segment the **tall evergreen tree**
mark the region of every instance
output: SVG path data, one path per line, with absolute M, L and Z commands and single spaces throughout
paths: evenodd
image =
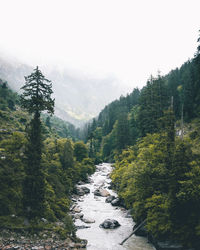
M 37 66 L 33 73 L 25 78 L 25 85 L 22 87 L 23 93 L 20 97 L 21 103 L 22 108 L 26 109 L 29 113 L 33 114 L 28 131 L 28 144 L 26 150 L 26 164 L 25 171 L 26 175 L 23 187 L 23 202 L 24 208 L 27 218 L 31 219 L 42 216 L 44 211 L 45 182 L 44 173 L 41 168 L 42 142 L 41 123 L 40 119 L 40 115 L 42 111 L 46 111 L 50 114 L 53 114 L 54 110 L 54 99 L 51 98 L 51 94 L 53 93 L 51 81 L 45 78 Z

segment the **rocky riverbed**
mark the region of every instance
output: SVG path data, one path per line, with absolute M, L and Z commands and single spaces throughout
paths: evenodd
M 64 240 L 61 240 L 59 236 L 55 233 L 48 233 L 50 232 L 44 230 L 38 234 L 31 235 L 27 233 L 19 233 L 8 230 L 1 230 L 0 235 L 0 249 L 5 250 L 13 250 L 17 249 L 22 250 L 54 250 L 52 249 L 62 250 L 75 249 L 73 250 L 80 249 L 86 249 L 87 241 L 85 240 L 80 240 L 80 242 L 75 242 L 74 239 L 73 239 L 69 237 Z

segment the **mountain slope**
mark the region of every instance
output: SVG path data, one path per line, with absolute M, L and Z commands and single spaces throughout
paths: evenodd
M 108 77 L 100 79 L 97 79 L 67 70 L 60 70 L 53 68 L 41 67 L 41 69 L 46 78 L 52 81 L 53 87 L 54 95 L 56 102 L 55 114 L 62 119 L 66 120 L 76 125 L 76 126 L 80 126 L 85 121 L 89 120 L 97 115 L 106 104 L 117 98 L 124 92 L 123 88 L 119 86 L 118 82 L 112 77 Z M 24 76 L 28 75 L 32 72 L 33 68 L 29 66 L 7 58 L 0 56 L 0 78 L 9 82 L 10 87 L 16 91 L 20 90 L 24 83 Z

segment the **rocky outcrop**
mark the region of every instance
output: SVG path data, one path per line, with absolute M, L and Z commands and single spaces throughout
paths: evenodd
M 113 229 L 119 227 L 120 225 L 118 221 L 113 219 L 107 219 L 102 223 L 101 222 L 100 227 L 106 229 Z

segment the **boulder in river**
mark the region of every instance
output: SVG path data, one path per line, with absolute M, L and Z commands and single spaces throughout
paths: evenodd
M 82 220 L 82 221 L 89 224 L 90 223 L 95 223 L 95 220 L 90 218 L 84 217 L 80 219 Z
M 81 187 L 81 188 L 84 192 L 86 194 L 90 193 L 90 189 L 86 187 Z
M 119 227 L 120 225 L 118 221 L 113 219 L 107 219 L 102 223 L 101 222 L 100 227 L 106 229 L 113 229 Z
M 105 197 L 110 196 L 110 193 L 105 189 L 97 189 L 94 191 L 94 195 L 99 196 Z
M 79 219 L 83 218 L 84 215 L 81 213 L 77 213 L 73 216 L 75 219 Z
M 105 201 L 107 203 L 111 203 L 115 198 L 116 200 L 116 197 L 111 195 L 107 197 Z
M 76 190 L 76 194 L 80 196 L 84 196 L 82 195 L 86 194 L 90 193 L 90 189 L 86 187 L 77 187 Z
M 115 199 L 111 201 L 112 206 L 120 206 L 121 204 L 121 200 L 118 198 Z
M 73 210 L 73 212 L 78 213 L 82 212 L 80 211 L 82 210 L 78 207 L 75 207 Z
M 94 195 L 99 196 L 101 196 L 100 189 L 96 189 L 94 192 Z
M 102 197 L 106 197 L 110 196 L 110 193 L 105 189 L 100 189 L 100 193 Z

